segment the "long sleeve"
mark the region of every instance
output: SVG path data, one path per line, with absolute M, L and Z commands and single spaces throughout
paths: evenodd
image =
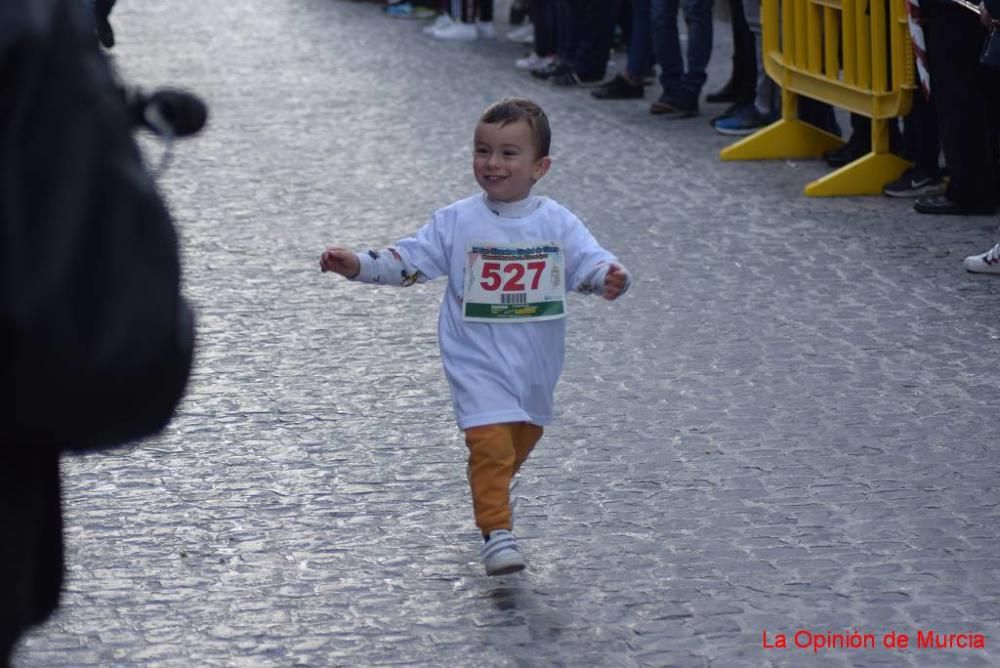
M 396 247 L 391 246 L 381 250 L 370 250 L 360 253 L 356 253 L 360 266 L 360 271 L 352 280 L 364 283 L 407 287 L 415 283 L 428 281 L 427 276 L 419 269 L 405 258 Z
M 582 223 L 578 222 L 573 233 L 567 242 L 567 288 L 582 294 L 602 294 L 604 287 L 604 280 L 611 265 L 616 264 L 624 270 L 622 263 L 611 253 L 602 247 Z M 626 269 L 626 283 L 624 293 L 631 286 L 631 278 Z
M 632 281 L 630 272 L 619 262 L 616 260 L 612 262 L 602 262 L 597 265 L 589 276 L 575 288 L 576 292 L 583 294 L 602 294 L 604 289 L 604 281 L 612 264 L 616 264 L 621 268 L 625 275 L 625 285 L 621 294 L 625 294 L 630 288 Z
M 419 229 L 413 236 L 402 240 L 390 247 L 380 250 L 371 250 L 356 254 L 360 264 L 359 274 L 352 279 L 361 282 L 405 287 L 417 283 L 421 283 L 446 275 L 450 266 L 449 255 L 449 247 L 444 221 L 439 214 L 435 214 L 431 221 Z

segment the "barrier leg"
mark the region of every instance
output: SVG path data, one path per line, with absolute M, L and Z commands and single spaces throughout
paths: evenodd
M 877 119 L 872 122 L 872 141 L 873 151 L 825 176 L 806 185 L 804 191 L 807 196 L 830 196 L 875 195 L 880 194 L 885 185 L 900 177 L 903 172 L 913 164 L 890 152 L 888 119 Z
M 720 153 L 721 160 L 747 160 L 797 158 L 814 158 L 831 149 L 837 148 L 845 143 L 839 137 L 797 120 L 797 96 L 783 89 L 782 94 L 782 119 L 746 137 L 723 149 Z
M 870 153 L 829 174 L 806 185 L 804 191 L 807 196 L 830 196 L 873 195 L 880 194 L 886 184 L 898 178 L 912 163 L 890 153 Z
M 794 158 L 813 158 L 822 155 L 825 151 L 836 148 L 844 144 L 840 138 L 801 121 L 782 119 L 723 149 L 720 153 L 721 160 L 748 160 Z

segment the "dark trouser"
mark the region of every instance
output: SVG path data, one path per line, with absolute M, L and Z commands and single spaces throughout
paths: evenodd
M 471 23 L 478 19 L 484 22 L 490 22 L 493 18 L 493 5 L 492 0 L 461 0 L 459 14 L 453 17 L 465 23 Z
M 529 7 L 531 20 L 534 27 L 534 50 L 537 55 L 544 57 L 555 55 L 557 51 L 556 44 L 556 0 L 532 0 Z
M 932 103 L 925 98 L 922 90 L 918 89 L 913 94 L 912 104 L 910 113 L 903 119 L 903 139 L 908 158 L 914 162 L 916 167 L 931 176 L 940 176 L 939 156 L 941 151 L 941 145 L 937 119 Z
M 799 95 L 798 100 L 798 119 L 837 136 L 841 136 L 841 129 L 835 115 L 833 107 L 827 103 Z M 852 116 L 852 125 L 854 120 Z
M 477 0 L 475 4 L 477 8 L 479 21 L 490 22 L 493 20 L 493 0 Z
M 627 75 L 634 80 L 639 80 L 651 72 L 653 64 L 650 17 L 650 5 L 649 0 L 632 0 L 632 16 L 631 29 L 629 33 L 627 62 L 625 70 Z
M 615 6 L 613 0 L 557 0 L 558 12 L 556 17 L 557 51 L 560 59 L 572 64 L 575 73 L 582 78 L 589 79 L 602 78 L 605 73 L 614 31 L 614 14 Z
M 655 57 L 661 68 L 660 80 L 665 96 L 678 99 L 686 105 L 696 105 L 702 88 L 707 78 L 706 70 L 712 51 L 713 30 L 712 15 L 713 0 L 651 0 L 650 8 L 652 41 Z M 687 28 L 688 42 L 686 52 L 686 62 L 681 50 L 677 13 L 682 10 Z
M 576 49 L 577 37 L 575 26 L 574 14 L 578 11 L 575 7 L 574 0 L 555 0 L 555 40 L 557 57 L 564 62 L 572 63 Z
M 744 0 L 729 0 L 729 7 L 731 15 L 731 23 L 734 48 L 732 80 L 736 83 L 737 91 L 736 103 L 751 103 L 756 99 L 757 77 L 757 68 L 755 48 L 755 37 L 750 28 L 744 7 Z M 759 0 L 747 0 L 753 2 Z
M 928 50 L 932 99 L 940 125 L 945 161 L 951 174 L 946 194 L 949 200 L 966 207 L 989 207 L 998 203 L 998 152 L 997 115 L 1000 111 L 1000 69 L 982 65 L 979 60 L 987 32 L 973 13 L 935 2 L 927 2 L 923 9 L 926 19 L 924 30 Z

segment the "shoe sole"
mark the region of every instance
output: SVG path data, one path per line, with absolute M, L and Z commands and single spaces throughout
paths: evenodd
M 888 197 L 905 199 L 923 196 L 943 195 L 946 189 L 944 185 L 940 184 L 934 185 L 926 186 L 921 188 L 903 191 L 899 191 L 883 190 L 883 194 Z
M 737 129 L 721 128 L 713 126 L 713 128 L 717 133 L 728 136 L 748 136 L 763 128 L 741 129 Z
M 664 105 L 654 102 L 649 109 L 649 114 L 669 118 L 684 118 L 693 117 L 698 115 L 698 110 L 684 110 L 669 106 Z
M 604 82 L 600 80 L 594 81 L 584 81 L 577 78 L 574 84 L 560 84 L 550 79 L 550 81 L 556 88 L 573 88 L 584 89 L 595 88 Z
M 694 117 L 698 115 L 698 112 L 691 112 L 687 111 L 683 112 L 664 111 L 650 112 L 650 114 L 669 120 L 674 120 Z
M 512 564 L 495 569 L 491 571 L 487 571 L 487 576 L 496 576 L 507 575 L 519 572 L 525 569 L 526 565 L 522 563 L 517 564 Z

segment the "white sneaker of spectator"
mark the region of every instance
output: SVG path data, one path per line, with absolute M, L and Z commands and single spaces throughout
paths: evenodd
M 447 41 L 475 41 L 478 37 L 478 32 L 475 25 L 471 23 L 465 23 L 453 21 L 453 22 L 439 29 L 432 32 L 430 35 L 436 39 Z
M 964 263 L 965 268 L 970 272 L 983 273 L 991 273 L 1000 274 L 1000 243 L 999 243 L 985 253 L 971 256 L 965 258 Z
M 492 21 L 477 21 L 475 25 L 478 36 L 484 39 L 495 39 L 497 35 L 494 25 Z
M 448 25 L 455 23 L 451 16 L 445 13 L 442 13 L 437 17 L 433 23 L 423 28 L 423 30 L 426 34 L 431 35 L 436 31 L 443 28 Z
M 515 67 L 519 69 L 528 70 L 534 70 L 541 69 L 553 62 L 554 57 L 550 56 L 542 57 L 533 52 L 531 54 L 523 58 L 517 59 L 515 62 Z
M 534 26 L 530 23 L 526 22 L 520 26 L 514 27 L 509 30 L 506 35 L 506 40 L 519 43 L 530 44 L 534 42 Z

